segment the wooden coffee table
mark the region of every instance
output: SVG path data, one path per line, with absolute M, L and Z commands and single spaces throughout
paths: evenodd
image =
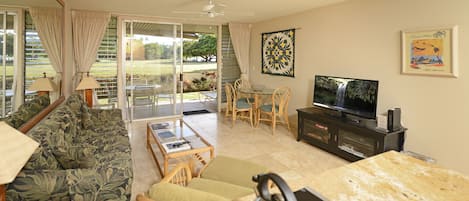
M 170 119 L 154 121 L 147 123 L 147 148 L 151 153 L 160 173 L 161 177 L 163 177 L 169 172 L 168 168 L 170 159 L 188 160 L 186 158 L 194 158 L 203 165 L 207 164 L 207 162 L 201 154 L 209 152 L 210 161 L 214 156 L 214 147 L 202 137 L 191 127 L 183 120 L 179 118 L 174 119 Z M 174 151 L 166 149 L 162 146 L 170 147 L 166 145 L 177 140 L 185 140 L 190 147 L 184 150 Z M 163 168 L 158 160 L 157 154 L 161 153 L 163 160 Z M 154 148 L 155 144 L 158 149 Z M 182 147 L 188 145 L 180 145 Z M 171 136 L 172 133 L 175 136 Z

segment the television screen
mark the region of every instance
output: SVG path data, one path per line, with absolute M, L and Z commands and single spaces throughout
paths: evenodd
M 315 81 L 313 103 L 314 105 L 332 109 L 358 116 L 371 119 L 375 119 L 377 102 L 378 86 L 378 81 L 374 80 L 368 80 L 327 76 L 315 75 Z

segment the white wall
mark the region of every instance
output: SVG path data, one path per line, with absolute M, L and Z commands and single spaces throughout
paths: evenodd
M 469 79 L 468 75 L 469 53 L 468 34 L 469 24 L 469 0 L 352 0 L 345 3 L 316 9 L 303 13 L 254 24 L 251 37 L 251 61 L 250 78 L 253 83 L 266 85 L 270 87 L 291 86 L 293 94 L 289 110 L 290 116 L 296 116 L 295 109 L 311 106 L 314 74 L 330 75 L 379 80 L 378 113 L 386 112 L 388 108 L 401 107 L 403 114 L 403 122 L 408 129 L 405 148 L 435 158 L 439 164 L 469 174 L 469 157 L 465 156 L 469 151 Z M 459 78 L 400 75 L 400 30 L 442 26 L 459 25 Z M 301 28 L 297 30 L 296 41 L 295 78 L 280 77 L 261 74 L 261 33 L 281 30 L 290 28 Z

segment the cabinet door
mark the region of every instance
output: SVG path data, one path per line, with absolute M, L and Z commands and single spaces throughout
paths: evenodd
M 339 129 L 338 133 L 337 146 L 339 150 L 352 154 L 361 158 L 364 158 L 375 155 L 378 145 L 377 140 L 373 138 L 354 133 L 354 132 L 349 131 L 341 129 Z
M 329 126 L 327 124 L 321 123 L 317 121 L 309 119 L 304 119 L 303 135 L 308 138 L 324 144 L 330 144 L 332 137 Z

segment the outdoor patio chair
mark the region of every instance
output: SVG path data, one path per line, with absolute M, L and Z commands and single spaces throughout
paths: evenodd
M 152 112 L 155 112 L 155 90 L 153 87 L 141 86 L 136 86 L 134 91 L 133 92 L 133 107 L 135 111 L 135 107 L 140 106 L 149 106 L 152 108 Z

